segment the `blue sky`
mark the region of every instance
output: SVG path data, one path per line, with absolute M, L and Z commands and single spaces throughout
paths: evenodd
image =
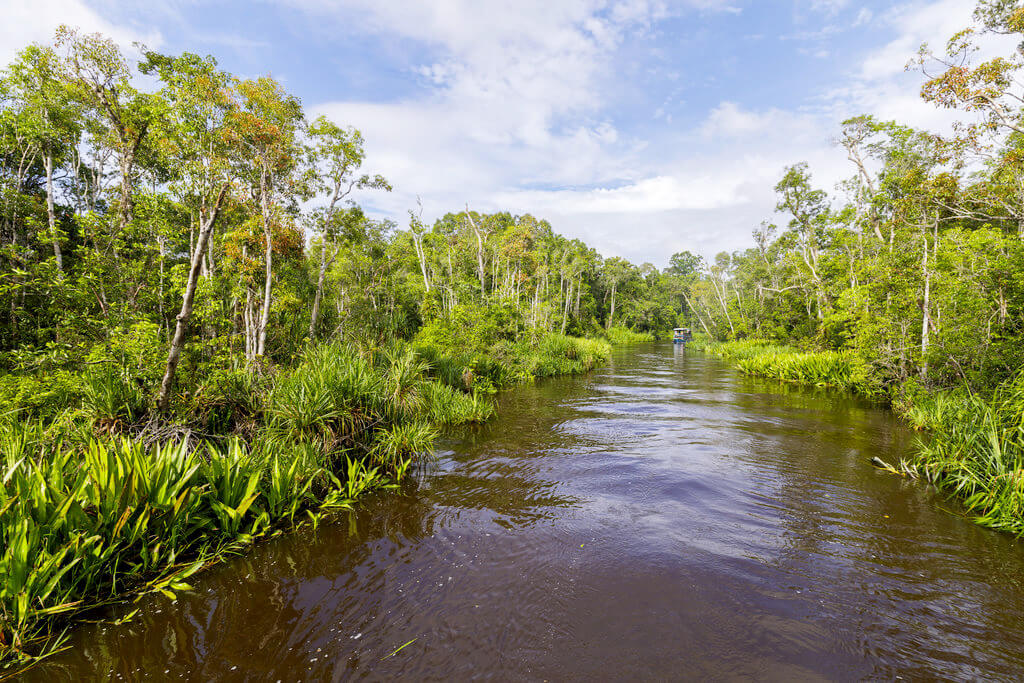
M 396 185 L 393 194 L 358 197 L 373 212 L 403 222 L 421 196 L 427 220 L 465 205 L 480 211 L 504 209 L 547 217 L 559 232 L 586 240 L 604 253 L 664 266 L 672 252 L 687 249 L 707 255 L 750 245 L 750 232 L 764 219 L 775 220 L 771 189 L 786 164 L 807 160 L 820 185 L 835 194 L 835 183 L 853 172 L 831 141 L 844 117 L 865 112 L 930 129 L 946 127 L 950 116 L 918 101 L 919 75 L 902 69 L 922 41 L 939 44 L 970 21 L 971 0 L 911 0 L 902 3 L 843 0 L 619 0 L 434 0 L 292 0 L 274 3 L 165 0 L 140 4 L 109 0 L 8 0 L 2 16 L 14 19 L 0 29 L 0 57 L 6 61 L 24 43 L 48 40 L 58 22 L 105 32 L 126 46 L 136 39 L 166 52 L 190 51 L 215 55 L 223 67 L 241 76 L 274 75 L 305 103 L 307 110 L 362 129 L 367 141 L 367 171 L 382 173 Z

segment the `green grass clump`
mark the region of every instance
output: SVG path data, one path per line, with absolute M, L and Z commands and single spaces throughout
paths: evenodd
M 417 354 L 429 363 L 429 374 L 438 381 L 452 388 L 471 393 L 492 393 L 498 389 L 531 381 L 536 378 L 587 372 L 608 361 L 612 348 L 605 340 L 574 337 L 552 333 L 543 333 L 516 341 L 500 340 L 480 349 L 466 349 L 453 344 L 447 344 L 438 335 L 426 336 L 412 342 Z
M 715 342 L 697 338 L 691 345 L 695 348 L 729 360 L 742 371 L 751 375 L 816 386 L 853 390 L 863 394 L 870 394 L 877 390 L 871 380 L 867 364 L 849 352 L 829 351 L 800 351 L 794 348 L 754 339 L 726 342 Z
M 534 344 L 523 344 L 522 351 L 526 359 L 524 364 L 530 374 L 535 377 L 545 377 L 586 372 L 607 361 L 611 353 L 611 348 L 607 341 L 573 337 L 551 333 L 543 336 Z
M 1024 371 L 998 387 L 990 399 L 962 395 L 938 399 L 926 409 L 928 428 L 932 430 L 931 438 L 922 441 L 914 458 L 904 464 L 904 470 L 920 475 L 936 486 L 960 499 L 976 522 L 988 527 L 1024 535 Z
M 314 513 L 349 506 L 353 494 L 384 485 L 387 479 L 376 469 L 355 468 L 354 482 L 351 463 L 345 481 L 317 464 L 304 448 L 269 452 L 233 439 L 222 444 L 193 447 L 186 441 L 148 446 L 133 440 L 91 438 L 78 445 L 65 442 L 65 435 L 36 421 L 5 419 L 0 424 L 0 662 L 10 667 L 51 651 L 64 639 L 58 625 L 69 616 L 127 594 L 160 591 L 170 596 L 189 587 L 185 580 L 209 562 L 277 528 L 294 524 L 300 512 Z M 389 462 L 411 444 L 406 440 L 388 452 Z
M 610 344 L 614 346 L 655 341 L 655 335 L 648 332 L 636 332 L 628 328 L 621 326 L 614 326 L 605 331 L 604 336 Z

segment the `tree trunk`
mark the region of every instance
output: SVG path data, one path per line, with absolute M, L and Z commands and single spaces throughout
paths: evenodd
M 563 316 L 560 333 L 564 335 L 566 330 L 568 313 L 572 300 L 572 289 L 573 285 L 571 280 L 569 280 L 569 288 L 564 298 L 563 312 Z
M 467 217 L 476 237 L 478 244 L 477 258 L 478 264 L 478 272 L 480 283 L 480 290 L 482 299 L 486 297 L 485 284 L 485 270 L 483 256 L 483 246 L 482 235 L 475 222 L 470 214 L 468 204 L 466 210 Z
M 176 369 L 184 343 L 192 310 L 195 291 L 204 256 L 204 252 L 217 219 L 221 205 L 230 185 L 225 183 L 221 188 L 217 198 L 206 219 L 205 223 L 201 224 L 196 247 L 193 252 L 181 310 L 177 316 L 175 328 L 157 401 L 157 410 L 162 413 L 167 411 Z
M 713 336 L 704 321 L 699 314 L 699 312 L 691 303 L 688 297 L 683 290 L 682 295 L 686 302 L 688 308 L 697 316 L 698 320 L 708 336 L 708 337 L 713 339 Z
M 121 155 L 120 160 L 121 173 L 119 219 L 120 227 L 123 231 L 133 219 L 134 207 L 134 199 L 131 184 L 131 176 L 134 166 L 134 152 L 128 152 Z
M 47 152 L 44 156 L 44 163 L 46 175 L 46 198 L 48 223 L 52 241 L 55 260 L 60 275 L 63 276 L 63 257 L 58 235 L 57 230 L 54 203 L 53 172 L 53 157 L 51 153 Z
M 615 303 L 616 287 L 617 283 L 613 281 L 611 289 L 610 310 L 609 316 L 606 325 L 606 329 L 610 329 L 612 325 L 615 311 Z
M 921 352 L 920 376 L 923 381 L 927 378 L 928 370 L 928 362 L 927 357 L 929 346 L 930 308 L 930 271 L 928 265 L 928 238 L 927 229 L 923 229 L 922 234 L 923 239 L 922 268 L 924 284 L 922 307 Z
M 422 242 L 422 235 L 414 231 L 413 232 L 413 236 L 414 246 L 418 259 L 423 279 L 426 293 L 429 293 L 430 287 L 425 260 L 425 254 Z
M 265 355 L 267 328 L 269 323 L 272 289 L 272 267 L 273 255 L 272 229 L 270 221 L 267 180 L 264 174 L 261 180 L 261 190 L 262 220 L 265 239 L 265 272 L 264 295 L 262 311 L 257 332 L 257 342 L 256 355 L 261 356 Z
M 337 249 L 329 260 L 326 255 L 327 249 L 327 244 L 321 244 L 321 260 L 311 316 L 311 320 L 308 335 L 311 340 L 316 339 L 316 332 L 326 277 L 326 272 L 333 263 L 338 253 Z

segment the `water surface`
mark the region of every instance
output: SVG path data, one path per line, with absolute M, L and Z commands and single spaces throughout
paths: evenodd
M 553 380 L 503 393 L 497 420 L 446 438 L 437 459 L 400 492 L 375 496 L 352 515 L 258 545 L 252 552 L 195 577 L 195 592 L 171 600 L 147 596 L 131 624 L 82 626 L 74 632 L 71 649 L 30 672 L 27 679 L 346 680 L 350 678 L 428 680 L 596 680 L 726 678 L 793 680 L 887 678 L 1019 679 L 1024 671 L 1024 548 L 1014 539 L 970 525 L 929 489 L 870 467 L 872 455 L 894 463 L 911 448 L 914 437 L 887 412 L 844 395 L 746 378 L 714 358 L 661 343 L 618 350 L 610 366 L 585 376 Z

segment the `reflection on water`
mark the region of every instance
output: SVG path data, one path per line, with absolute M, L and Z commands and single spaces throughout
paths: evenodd
M 138 618 L 123 626 L 93 625 L 76 629 L 70 650 L 31 671 L 27 679 L 163 678 L 236 680 L 453 679 L 589 679 L 740 677 L 787 679 L 886 677 L 1018 678 L 1024 666 L 1024 549 L 1013 539 L 980 529 L 943 509 L 944 503 L 919 485 L 879 472 L 868 464 L 873 455 L 893 462 L 908 450 L 913 438 L 889 413 L 846 396 L 743 377 L 717 360 L 664 343 L 619 351 L 609 366 L 588 376 L 554 380 L 506 393 L 493 423 L 452 435 L 435 461 L 399 492 L 377 496 L 346 518 L 264 543 L 248 554 L 196 577 L 196 590 L 173 603 L 162 597 L 146 597 Z

